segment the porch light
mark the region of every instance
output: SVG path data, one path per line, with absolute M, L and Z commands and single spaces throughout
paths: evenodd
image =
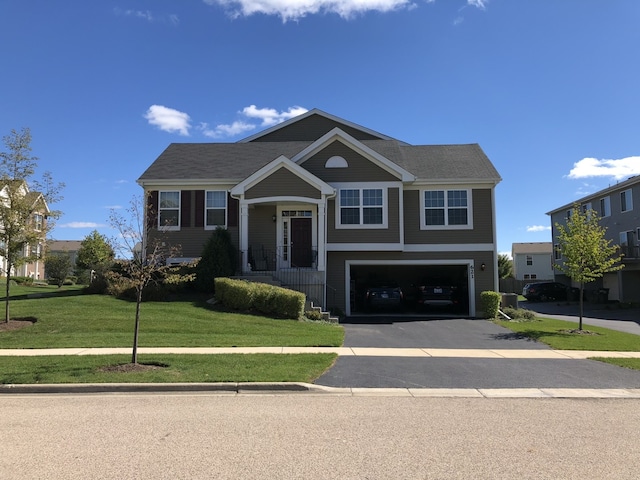
M 486 264 L 483 262 L 480 267 L 483 272 L 486 268 Z
M 277 216 L 274 214 L 272 217 L 272 221 L 275 223 L 277 219 Z

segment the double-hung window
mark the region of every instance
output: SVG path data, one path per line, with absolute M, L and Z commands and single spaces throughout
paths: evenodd
M 600 216 L 603 217 L 607 217 L 611 215 L 611 209 L 610 196 L 609 198 L 608 196 L 601 199 L 600 200 Z
M 427 190 L 423 192 L 423 202 L 422 207 L 423 213 L 421 221 L 422 228 L 427 229 L 431 229 L 443 227 L 458 228 L 471 228 L 471 204 L 469 190 Z
M 373 228 L 382 228 L 386 226 L 385 217 L 385 196 L 386 190 L 382 188 L 344 188 L 339 190 L 339 196 L 338 200 L 339 208 L 339 219 L 338 226 L 345 228 L 350 227 Z
M 44 219 L 43 215 L 39 214 L 34 214 L 34 230 L 37 231 L 41 231 L 43 228 L 44 223 Z
M 159 191 L 158 229 L 177 230 L 180 228 L 180 191 Z
M 217 227 L 226 227 L 227 191 L 206 191 L 205 208 L 205 229 L 213 229 Z
M 633 209 L 632 192 L 632 191 L 633 190 L 630 189 L 623 191 L 620 193 L 621 207 L 621 212 L 625 212 L 629 211 Z

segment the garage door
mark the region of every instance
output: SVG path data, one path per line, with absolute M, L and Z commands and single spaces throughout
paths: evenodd
M 469 264 L 401 264 L 397 263 L 377 264 L 367 264 L 355 263 L 349 265 L 350 297 L 350 310 L 352 315 L 392 312 L 396 314 L 427 316 L 441 316 L 445 315 L 468 316 L 470 303 Z M 402 303 L 397 302 L 397 288 L 401 290 L 403 297 Z

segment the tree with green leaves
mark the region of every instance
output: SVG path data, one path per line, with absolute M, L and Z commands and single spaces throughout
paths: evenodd
M 72 271 L 72 263 L 70 255 L 67 253 L 54 253 L 52 254 L 48 254 L 45 258 L 45 273 L 48 280 L 53 282 L 60 287 L 64 284 L 65 281 Z
M 135 288 L 136 296 L 136 303 L 132 357 L 131 364 L 138 364 L 138 359 L 137 355 L 141 307 L 144 289 L 151 283 L 158 282 L 170 276 L 173 282 L 190 279 L 188 275 L 180 273 L 183 265 L 171 263 L 170 258 L 179 256 L 179 246 L 172 246 L 159 235 L 151 235 L 149 229 L 145 227 L 145 218 L 144 209 L 147 203 L 143 198 L 134 196 L 130 202 L 130 206 L 126 211 L 127 217 L 115 210 L 111 210 L 109 221 L 110 226 L 118 232 L 118 237 L 111 242 L 119 258 L 124 260 L 120 262 L 121 268 L 108 272 L 112 280 L 123 280 L 128 282 Z
M 196 266 L 196 277 L 195 284 L 197 289 L 204 292 L 214 293 L 215 278 L 220 277 L 226 277 L 234 275 L 236 270 L 236 265 L 237 253 L 232 241 L 230 233 L 225 228 L 219 227 L 214 231 L 205 244 L 201 257 Z
M 606 228 L 600 225 L 600 217 L 591 209 L 583 212 L 579 205 L 574 205 L 565 225 L 555 224 L 558 233 L 557 240 L 562 258 L 561 262 L 554 264 L 554 268 L 565 274 L 580 286 L 579 301 L 580 307 L 579 330 L 582 330 L 584 285 L 602 277 L 606 273 L 622 269 L 624 265 L 620 263 L 622 258 L 617 245 L 612 245 L 612 240 L 606 239 Z
M 498 259 L 498 270 L 499 278 L 502 279 L 513 277 L 513 262 L 511 258 L 506 254 L 499 254 Z
M 31 154 L 31 133 L 27 127 L 20 131 L 12 130 L 10 134 L 2 138 L 6 151 L 0 151 L 0 242 L 5 250 L 1 253 L 6 259 L 6 273 L 5 322 L 9 322 L 10 282 L 13 268 L 39 260 L 47 235 L 54 225 L 54 219 L 59 217 L 60 212 L 50 209 L 51 205 L 61 200 L 60 193 L 65 184 L 54 182 L 49 172 L 44 172 L 40 178 L 35 177 L 38 159 Z
M 107 237 L 94 230 L 82 240 L 81 245 L 78 251 L 76 259 L 76 266 L 80 271 L 85 270 L 92 271 L 99 276 L 103 276 L 106 272 L 113 264 L 115 256 L 114 250 Z

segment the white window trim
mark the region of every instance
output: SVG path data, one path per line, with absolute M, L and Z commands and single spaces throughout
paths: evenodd
M 420 190 L 419 199 L 420 225 L 420 230 L 469 230 L 473 229 L 473 204 L 472 189 L 451 187 L 447 188 L 425 188 Z M 447 225 L 448 217 L 447 212 L 449 207 L 445 204 L 445 224 L 443 225 L 426 225 L 425 217 L 424 194 L 427 191 L 443 191 L 445 194 L 445 203 L 448 201 L 447 191 L 467 191 L 467 225 Z M 461 208 L 459 207 L 451 207 L 454 208 Z
M 181 190 L 163 190 L 158 192 L 158 200 L 157 225 L 159 230 L 164 231 L 179 231 L 181 223 Z M 162 225 L 160 222 L 161 214 L 161 210 L 176 210 L 172 208 L 161 208 L 161 199 L 162 193 L 178 193 L 178 205 L 177 209 L 178 213 L 177 218 L 177 225 L 175 226 Z
M 620 192 L 621 209 L 621 213 L 624 213 L 629 212 L 633 210 L 633 199 L 632 192 L 631 188 Z M 625 195 L 627 204 L 627 208 L 626 210 L 622 210 L 622 196 Z
M 335 228 L 338 229 L 388 229 L 388 217 L 389 213 L 388 198 L 388 188 L 391 186 L 387 183 L 377 183 L 343 183 L 334 185 L 337 193 L 335 201 Z M 340 202 L 340 194 L 341 190 L 358 190 L 361 192 L 360 199 L 362 203 L 362 190 L 367 190 L 371 189 L 382 189 L 382 224 L 342 224 L 340 221 L 341 217 L 340 212 L 341 207 Z M 360 221 L 362 222 L 364 216 L 360 215 Z M 360 204 L 361 213 L 364 206 Z
M 204 201 L 204 217 L 203 224 L 205 230 L 214 230 L 220 227 L 226 229 L 228 224 L 228 196 L 226 190 L 205 190 Z M 225 196 L 225 204 L 224 208 L 216 207 L 207 207 L 207 192 L 223 192 Z M 209 209 L 214 210 L 224 210 L 225 221 L 225 225 L 207 225 L 207 212 Z

